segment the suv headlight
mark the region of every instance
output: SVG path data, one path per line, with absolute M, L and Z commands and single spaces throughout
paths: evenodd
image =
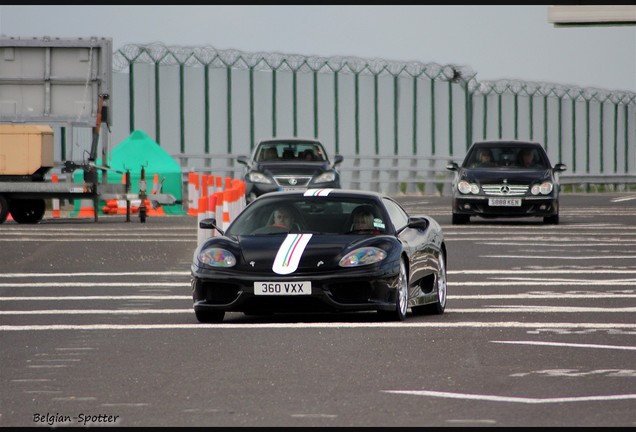
M 330 171 L 331 172 L 326 172 L 318 176 L 314 179 L 314 183 L 322 183 L 335 181 L 336 177 L 336 175 L 334 172 Z
M 259 172 L 250 172 L 247 177 L 249 181 L 253 183 L 257 183 L 272 184 L 273 183 L 272 179 L 271 179 L 265 175 Z

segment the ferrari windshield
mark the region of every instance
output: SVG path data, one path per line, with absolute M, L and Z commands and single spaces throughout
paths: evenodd
M 386 233 L 388 229 L 388 218 L 375 200 L 361 198 L 333 197 L 304 197 L 260 199 L 251 204 L 235 219 L 226 232 L 227 236 L 267 235 L 306 232 L 331 235 L 360 233 L 379 234 Z

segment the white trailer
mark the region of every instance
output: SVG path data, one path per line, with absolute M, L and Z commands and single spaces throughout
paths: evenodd
M 141 199 L 139 214 L 141 222 L 146 222 L 144 167 L 139 194 L 131 194 L 129 174 L 125 183 L 108 184 L 106 171 L 112 170 L 104 163 L 97 165 L 100 137 L 102 143 L 101 160 L 106 161 L 108 128 L 101 128 L 102 124 L 110 126 L 109 103 L 112 85 L 112 40 L 108 38 L 52 38 L 48 37 L 20 38 L 1 36 L 0 41 L 0 224 L 10 215 L 17 223 L 38 223 L 45 214 L 46 200 L 55 198 L 68 200 L 89 199 L 93 201 L 95 219 L 97 223 L 99 201 L 113 199 L 130 201 Z M 53 126 L 92 127 L 92 141 L 88 158 L 81 161 L 66 160 L 56 164 L 53 160 L 53 140 L 41 132 L 40 142 L 36 144 L 28 127 Z M 59 165 L 61 172 L 71 174 L 80 168 L 83 172 L 83 182 L 72 182 L 72 175 L 65 181 L 55 183 L 46 178 L 46 172 Z M 152 196 L 153 201 L 163 204 L 174 204 L 175 199 L 172 195 L 159 193 Z

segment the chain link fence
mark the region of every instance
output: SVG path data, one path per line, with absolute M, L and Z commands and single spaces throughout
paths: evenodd
M 636 93 L 511 80 L 479 81 L 476 72 L 467 66 L 348 57 L 322 57 L 275 53 L 251 53 L 235 50 L 219 50 L 209 46 L 195 47 L 168 46 L 156 43 L 145 45 L 126 45 L 113 54 L 114 77 L 111 104 L 113 144 L 122 141 L 134 130 L 142 130 L 155 139 L 168 153 L 181 160 L 184 170 L 219 172 L 239 176 L 242 169 L 234 164 L 234 156 L 249 153 L 261 138 L 299 136 L 320 139 L 331 154 L 343 154 L 343 186 L 395 191 L 441 192 L 451 175 L 444 168 L 448 160 L 460 161 L 473 140 L 516 139 L 538 141 L 545 147 L 553 163 L 561 162 L 568 165 L 567 175 L 585 182 L 585 178 L 621 177 L 621 181 L 633 182 L 636 177 Z M 392 185 L 388 190 L 382 188 L 381 183 Z

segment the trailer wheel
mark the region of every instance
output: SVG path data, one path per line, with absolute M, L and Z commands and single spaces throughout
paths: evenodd
M 4 223 L 9 213 L 8 202 L 6 198 L 4 196 L 0 195 L 0 224 Z
M 13 199 L 10 203 L 10 211 L 11 215 L 16 222 L 24 224 L 35 224 L 42 220 L 45 213 L 46 207 L 45 199 Z

